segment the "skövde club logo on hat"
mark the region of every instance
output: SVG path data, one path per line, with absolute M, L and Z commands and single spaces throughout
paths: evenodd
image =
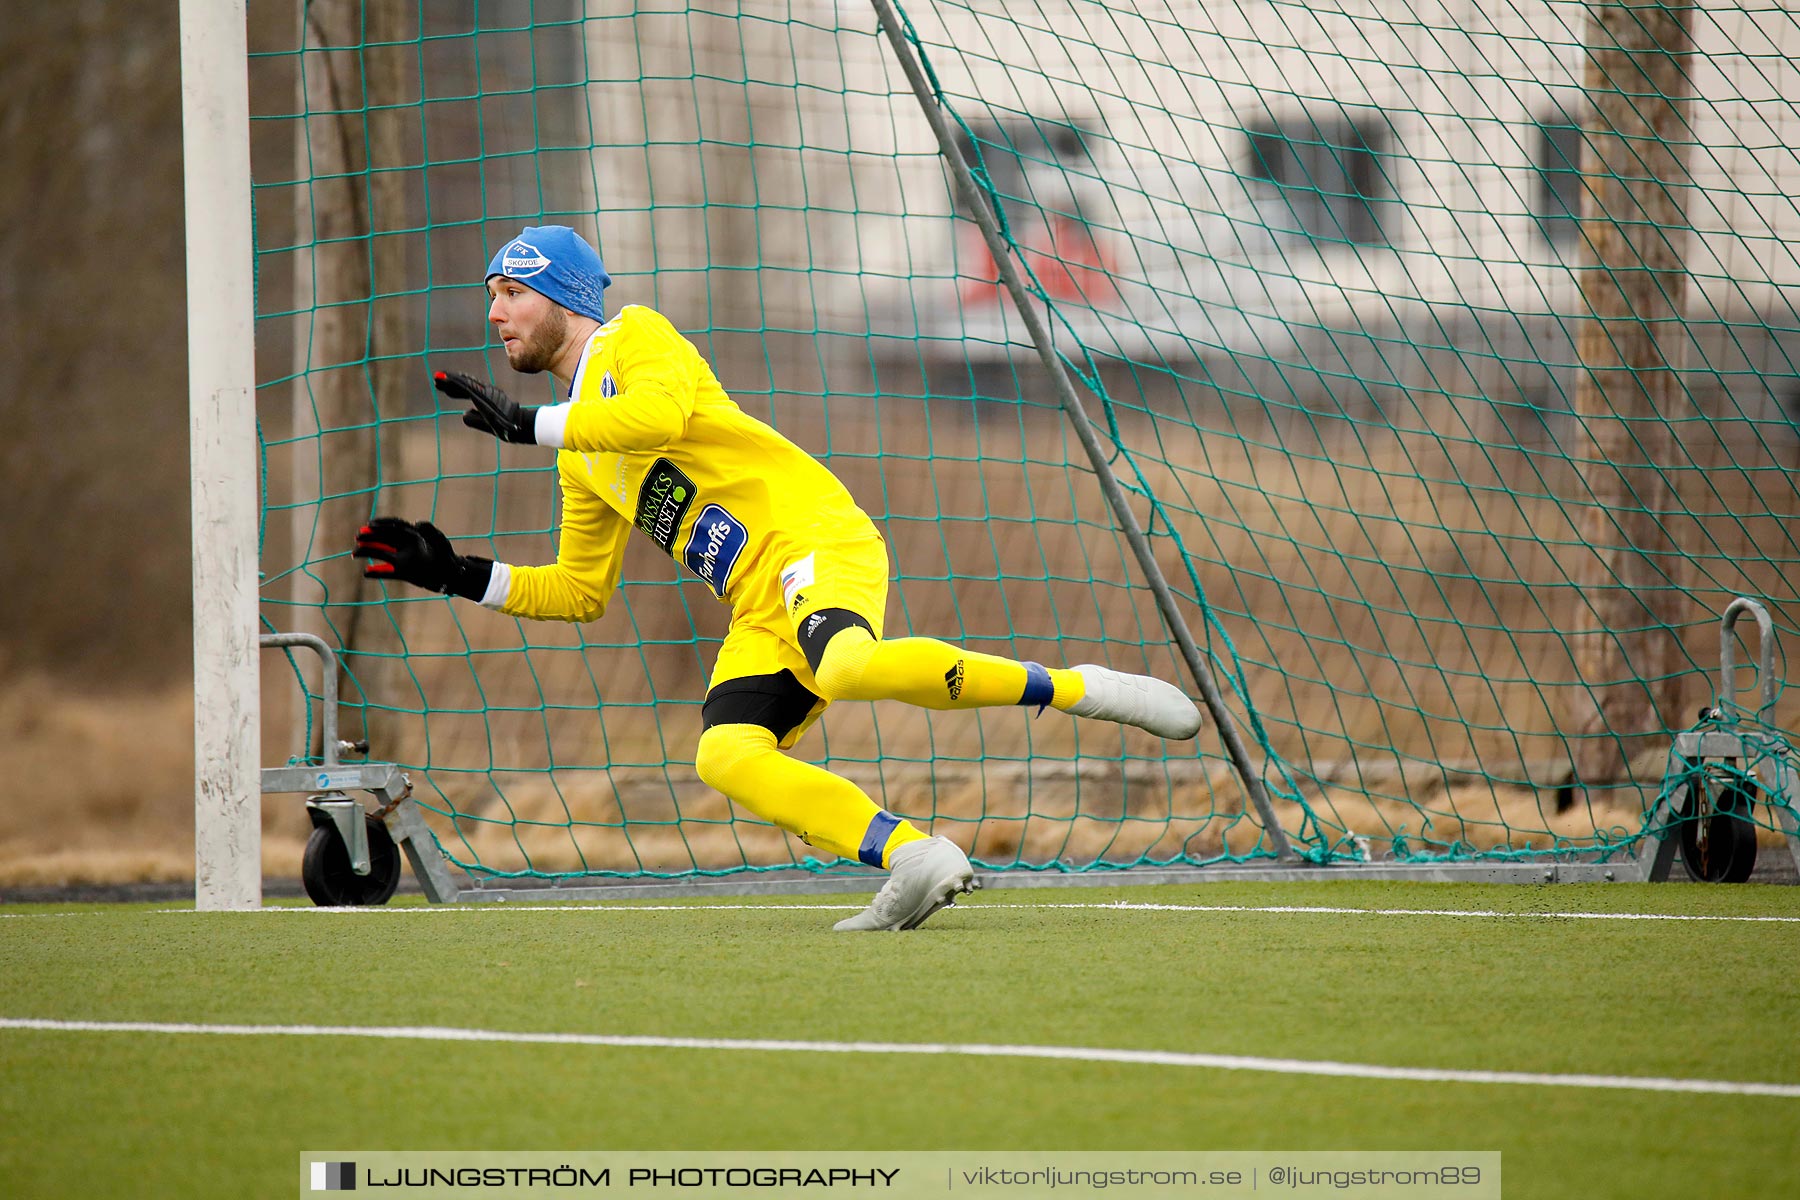
M 604 321 L 603 290 L 612 282 L 597 252 L 573 229 L 563 225 L 526 226 L 514 238 L 502 244 L 488 265 L 485 281 L 498 276 L 513 278 L 575 313 Z
M 503 274 L 515 278 L 528 278 L 536 275 L 548 268 L 551 262 L 537 247 L 519 238 L 512 242 L 502 251 L 501 260 Z

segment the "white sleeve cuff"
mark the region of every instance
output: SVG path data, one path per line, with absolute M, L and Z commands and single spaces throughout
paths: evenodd
M 539 407 L 535 416 L 534 436 L 536 443 L 542 446 L 560 448 L 564 447 L 564 436 L 570 406 L 569 402 Z
M 502 608 L 510 594 L 511 569 L 508 564 L 497 561 L 493 563 L 488 586 L 480 602 L 482 606 L 494 609 Z

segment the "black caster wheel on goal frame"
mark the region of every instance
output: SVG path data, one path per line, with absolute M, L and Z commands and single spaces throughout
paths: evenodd
M 1701 882 L 1741 883 L 1748 880 L 1755 866 L 1757 847 L 1753 811 L 1758 789 L 1731 777 L 1708 773 L 1702 776 L 1689 810 L 1697 814 L 1697 818 L 1683 823 L 1679 837 L 1683 864 L 1690 877 Z
M 383 821 L 371 816 L 365 816 L 370 858 L 370 873 L 365 876 L 357 875 L 352 868 L 349 851 L 334 825 L 327 823 L 316 826 L 308 840 L 303 857 L 302 876 L 306 892 L 318 907 L 384 905 L 395 893 L 401 873 L 401 853 Z

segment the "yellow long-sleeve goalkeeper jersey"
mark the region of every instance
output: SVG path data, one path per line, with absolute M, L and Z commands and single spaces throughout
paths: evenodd
M 618 582 L 627 537 L 634 527 L 699 576 L 724 603 L 733 604 L 755 583 L 766 583 L 815 544 L 872 532 L 872 524 L 844 487 L 820 462 L 767 425 L 744 413 L 725 391 L 700 353 L 665 317 L 648 307 L 628 305 L 593 334 L 575 374 L 569 403 L 540 408 L 536 428 L 539 444 L 557 446 L 562 513 L 557 562 L 547 566 L 508 566 L 498 608 L 511 615 L 548 620 L 589 621 L 601 616 Z

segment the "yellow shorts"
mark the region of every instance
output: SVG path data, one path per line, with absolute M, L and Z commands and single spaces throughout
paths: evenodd
M 812 670 L 799 646 L 798 628 L 809 615 L 822 609 L 843 608 L 867 619 L 877 639 L 883 632 L 890 566 L 886 542 L 873 530 L 865 536 L 800 545 L 778 556 L 773 570 L 765 571 L 739 599 L 709 681 L 709 691 L 726 681 L 790 671 L 806 689 L 818 694 Z M 821 698 L 802 722 L 780 741 L 783 748 L 793 745 L 825 709 L 829 702 Z

